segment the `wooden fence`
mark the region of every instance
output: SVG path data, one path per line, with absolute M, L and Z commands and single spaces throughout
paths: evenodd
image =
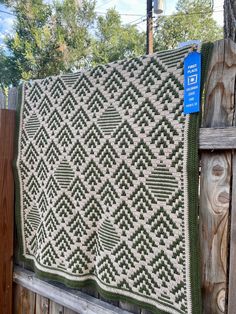
M 201 171 L 200 180 L 200 199 L 199 214 L 201 259 L 203 314 L 236 314 L 236 306 L 236 188 L 236 98 L 235 93 L 236 71 L 236 44 L 229 40 L 223 40 L 214 43 L 213 54 L 208 73 L 205 92 L 205 101 L 200 132 L 199 149 Z M 127 313 L 146 314 L 151 313 L 132 305 L 121 302 L 112 302 L 101 298 L 96 291 L 89 289 L 75 291 L 40 280 L 22 267 L 15 267 L 13 278 L 14 284 L 13 305 L 13 313 L 21 314 L 42 313 L 52 314 L 56 313 L 105 314 L 123 314 Z M 10 89 L 8 98 L 0 93 L 0 108 L 8 108 L 0 110 L 0 238 L 0 306 L 3 314 L 12 313 L 11 304 L 12 274 L 11 270 L 13 249 L 13 182 L 11 165 L 13 153 L 14 121 L 15 117 L 14 110 L 16 105 L 17 89 Z

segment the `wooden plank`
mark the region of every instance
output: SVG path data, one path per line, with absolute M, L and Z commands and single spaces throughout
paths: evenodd
M 0 109 L 5 109 L 6 107 L 6 98 L 4 93 L 0 88 Z
M 204 150 L 225 150 L 236 149 L 236 127 L 228 127 L 226 128 L 202 128 L 200 129 L 199 140 L 199 149 Z
M 12 110 L 16 110 L 18 98 L 18 88 L 14 87 L 13 87 L 9 89 L 8 96 L 8 108 L 6 109 Z
M 22 288 L 22 313 L 27 314 L 34 314 L 35 312 L 35 305 L 36 297 L 35 293 L 23 287 Z
M 15 119 L 15 112 L 2 109 L 0 111 L 0 218 L 0 257 L 1 255 L 0 264 L 0 307 L 2 313 L 12 313 L 12 277 L 13 255 L 13 241 L 14 219 L 14 184 L 12 167 L 13 155 Z
M 50 303 L 50 307 L 49 314 L 64 314 L 64 310 L 63 306 L 62 306 L 59 304 L 52 301 Z
M 13 306 L 13 314 L 22 314 L 22 295 L 21 290 L 22 292 L 23 287 L 21 287 L 21 286 L 14 283 L 13 296 L 13 301 L 14 299 Z
M 15 267 L 13 279 L 14 279 L 14 282 L 30 290 L 51 300 L 55 302 L 60 304 L 65 307 L 81 314 L 129 314 L 131 313 L 121 309 L 90 296 L 76 290 L 64 288 L 60 288 L 49 283 L 36 278 L 35 274 L 19 267 Z
M 201 256 L 202 287 L 203 307 L 203 313 L 207 314 L 211 313 L 218 314 L 226 312 L 226 306 L 227 268 L 228 242 L 228 229 L 230 198 L 231 164 L 231 152 L 203 152 L 201 158 L 201 164 L 202 168 L 201 175 L 200 198 L 200 234 Z M 235 106 L 234 102 L 236 61 L 236 44 L 229 40 L 215 42 L 207 79 L 206 90 L 205 111 L 203 119 L 203 127 L 207 128 L 214 127 L 216 128 L 227 127 L 234 125 Z
M 38 314 L 49 314 L 49 310 L 50 302 L 48 298 L 45 298 L 45 297 L 38 294 L 36 296 L 36 308 L 35 313 Z
M 219 154 L 213 154 L 203 153 L 201 159 L 201 174 L 200 211 L 200 229 L 201 249 L 202 271 L 202 288 L 204 309 L 203 313 L 225 313 L 225 296 L 227 281 L 228 226 L 229 210 L 229 196 L 231 172 L 231 153 Z
M 15 314 L 34 314 L 35 312 L 35 294 L 27 289 L 18 285 L 15 284 L 14 287 L 14 293 L 13 312 Z
M 64 314 L 81 314 L 79 313 L 66 308 L 64 308 Z
M 227 39 L 215 42 L 213 50 L 212 59 L 209 68 L 206 84 L 206 99 L 204 109 L 205 110 L 203 127 L 207 128 L 212 127 L 222 127 L 233 126 L 235 111 L 234 105 L 235 87 L 236 56 L 236 45 L 232 40 Z
M 233 157 L 233 170 L 232 172 L 233 176 L 232 183 L 232 200 L 231 205 L 232 203 L 231 212 L 231 217 L 230 238 L 230 250 L 229 269 L 229 279 L 228 300 L 228 314 L 235 314 L 236 304 L 236 299 L 235 295 L 236 287 L 236 270 L 235 272 L 236 266 L 236 152 L 234 152 Z

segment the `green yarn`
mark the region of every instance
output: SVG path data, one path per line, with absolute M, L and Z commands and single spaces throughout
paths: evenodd
M 183 111 L 183 60 L 188 52 L 188 47 L 117 62 L 77 74 L 65 75 L 38 80 L 24 84 L 17 114 L 16 158 L 15 163 L 16 198 L 16 219 L 21 260 L 41 278 L 58 281 L 74 288 L 93 284 L 104 297 L 132 302 L 157 314 L 172 313 L 201 314 L 199 274 L 198 222 L 198 183 L 197 179 L 198 165 L 198 139 L 199 115 L 184 116 Z M 203 74 L 207 68 L 204 55 L 210 49 L 203 46 Z

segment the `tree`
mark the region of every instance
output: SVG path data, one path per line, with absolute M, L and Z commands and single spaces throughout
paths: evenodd
M 224 3 L 224 37 L 227 38 L 231 38 L 235 43 L 236 41 L 236 4 L 235 0 L 225 0 Z
M 42 0 L 0 0 L 10 7 L 16 15 L 16 19 L 15 30 L 12 36 L 6 39 L 6 44 L 8 49 L 7 53 L 4 57 L 5 66 L 9 68 L 11 76 L 10 82 L 15 83 L 22 79 L 26 80 L 48 76 L 77 70 L 88 65 L 95 65 L 109 62 L 128 57 L 136 56 L 144 53 L 145 49 L 145 37 L 144 33 L 140 33 L 135 26 L 123 26 L 119 14 L 113 9 L 108 11 L 105 17 L 96 17 L 95 12 L 95 0 L 55 0 L 52 5 Z M 95 33 L 92 28 L 94 23 L 97 29 Z
M 4 49 L 0 49 L 0 67 L 1 71 L 0 80 L 0 87 L 3 91 L 4 90 L 11 84 L 16 85 L 18 81 L 17 77 L 15 77 L 11 74 L 15 72 L 14 64 L 10 61 L 12 60 L 7 56 L 3 50 Z
M 45 4 L 43 0 L 25 0 L 11 1 L 7 4 L 12 6 L 14 1 L 14 10 L 16 14 L 16 22 L 14 35 L 6 40 L 6 44 L 9 52 L 9 58 L 14 66 L 15 73 L 12 73 L 12 78 L 23 79 L 41 78 L 50 75 L 55 75 L 61 72 L 70 71 L 75 67 L 80 68 L 80 62 L 89 54 L 89 46 L 91 38 L 89 28 L 94 20 L 94 9 L 95 1 L 84 0 L 80 3 L 76 0 L 55 1 L 54 5 Z
M 18 78 L 28 79 L 32 77 L 40 77 L 41 69 L 44 69 L 48 63 L 49 67 L 46 71 L 50 73 L 50 61 L 55 59 L 55 55 L 49 55 L 50 48 L 55 45 L 55 41 L 50 40 L 50 29 L 48 25 L 48 21 L 51 14 L 51 10 L 49 6 L 44 4 L 42 0 L 37 0 L 33 6 L 31 1 L 25 1 L 27 2 L 20 1 L 14 5 L 17 18 L 14 36 L 6 38 L 6 44 L 9 51 L 9 58 L 15 66 L 15 73 L 11 74 Z M 8 4 L 12 5 L 12 2 Z
M 118 12 L 114 9 L 109 9 L 105 17 L 99 16 L 97 22 L 96 29 L 97 27 L 96 35 L 93 44 L 93 64 L 102 64 L 125 58 L 137 56 L 145 53 L 145 34 L 139 32 L 135 26 L 129 25 L 122 25 L 120 16 Z
M 203 42 L 210 41 L 214 41 L 223 38 L 222 28 L 218 26 L 216 22 L 212 16 L 212 9 L 210 0 L 179 0 L 177 3 L 176 10 L 177 10 L 176 14 L 169 16 L 161 16 L 157 18 L 156 28 L 154 36 L 155 42 L 155 49 L 158 50 L 172 49 L 177 47 L 179 43 L 184 42 L 188 40 L 200 40 Z
M 59 49 L 62 53 L 62 62 L 66 71 L 76 70 L 87 65 L 88 59 L 92 53 L 91 47 L 92 39 L 91 29 L 95 21 L 95 1 L 85 0 L 65 0 L 63 1 L 57 1 L 55 4 L 55 10 L 56 8 L 55 17 L 56 21 L 55 28 L 60 45 Z

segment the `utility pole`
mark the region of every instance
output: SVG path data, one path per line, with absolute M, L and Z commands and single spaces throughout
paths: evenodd
M 147 0 L 147 28 L 146 39 L 146 53 L 148 54 L 152 54 L 153 52 L 153 0 Z

